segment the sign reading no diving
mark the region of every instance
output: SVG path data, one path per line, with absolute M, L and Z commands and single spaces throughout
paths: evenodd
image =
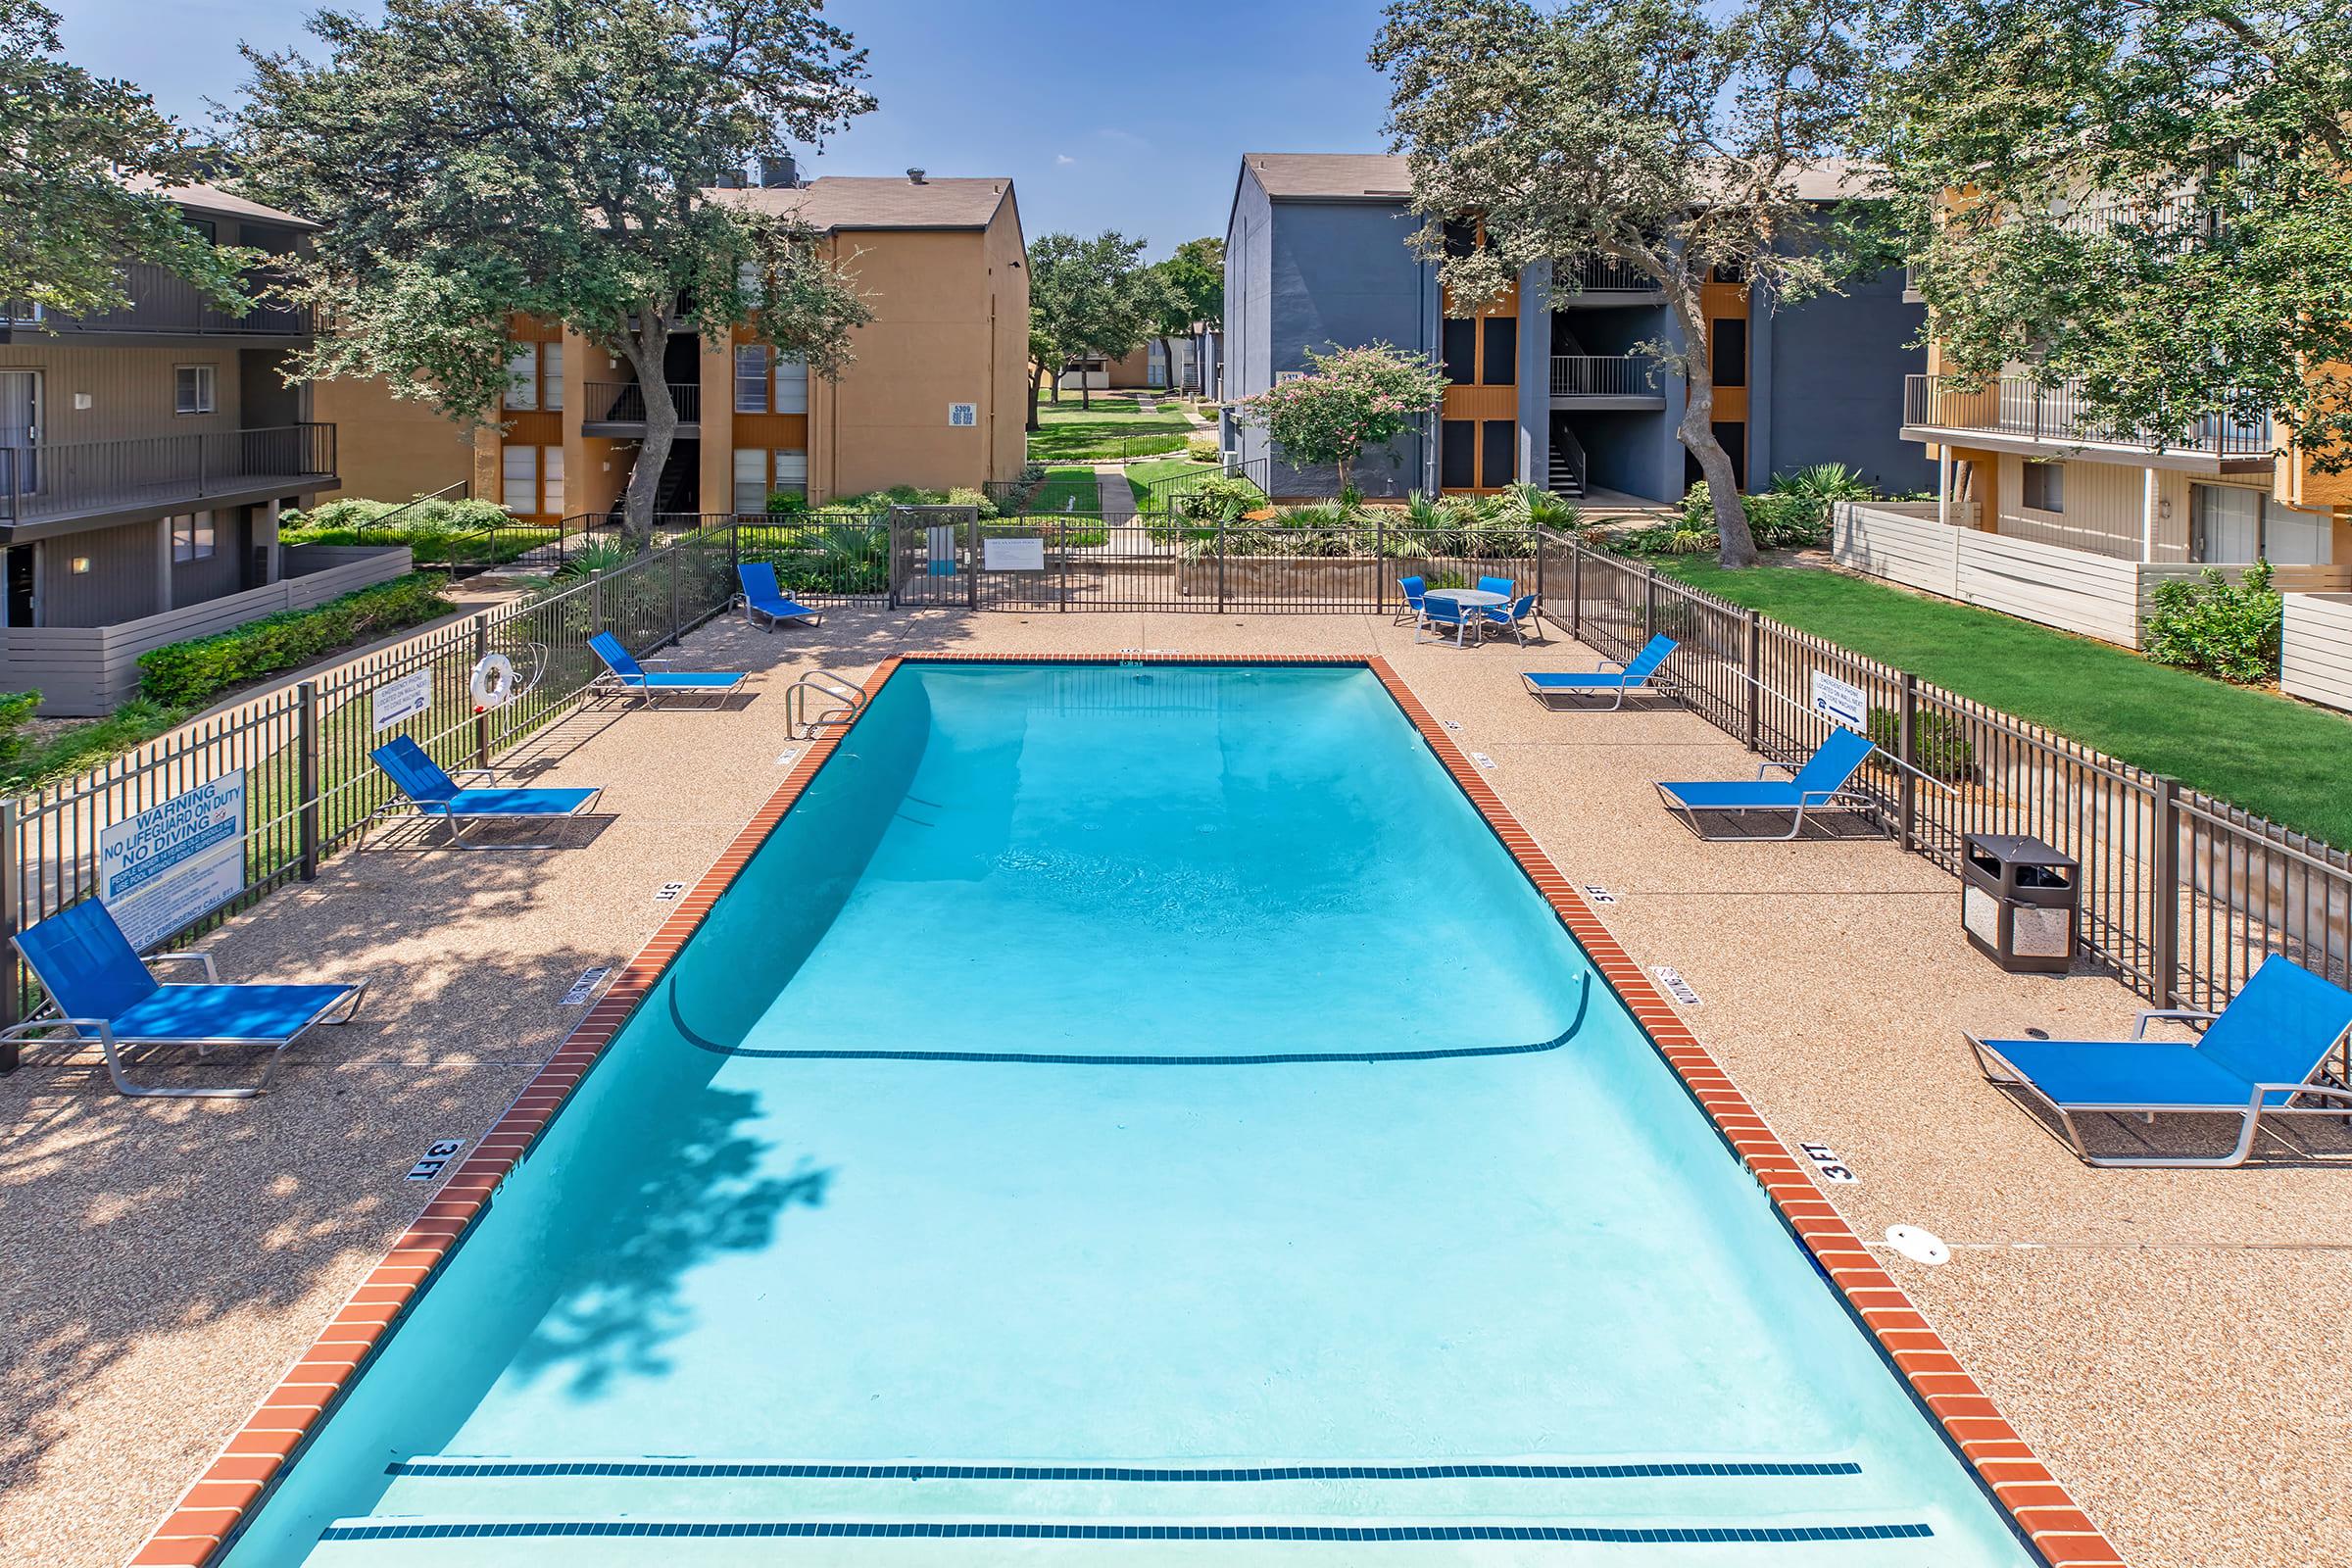
M 172 934 L 240 893 L 245 885 L 245 771 L 239 768 L 108 827 L 99 834 L 98 895 L 134 949 L 144 948 Z

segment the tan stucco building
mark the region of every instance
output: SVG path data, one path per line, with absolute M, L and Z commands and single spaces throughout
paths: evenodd
M 835 382 L 776 358 L 748 328 L 719 345 L 680 332 L 669 345 L 667 375 L 682 418 L 662 482 L 659 511 L 707 513 L 763 509 L 771 492 L 803 492 L 813 503 L 901 484 L 941 490 L 1016 477 L 1023 466 L 1028 298 L 1024 238 L 1009 178 L 933 178 L 913 172 L 892 179 L 836 176 L 710 193 L 800 218 L 863 291 L 874 319 L 852 335 L 853 362 Z M 343 493 L 400 500 L 470 477 L 472 495 L 503 501 L 516 515 L 544 520 L 609 512 L 628 483 L 644 429 L 633 368 L 570 334 L 519 317 L 513 322 L 514 389 L 497 419 L 466 439 L 456 424 L 368 381 L 319 385 L 320 416 L 337 418 L 344 432 Z

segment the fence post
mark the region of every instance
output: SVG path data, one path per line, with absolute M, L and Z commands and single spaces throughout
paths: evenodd
M 1385 513 L 1375 512 L 1375 614 L 1384 613 L 1386 609 L 1386 574 L 1388 564 L 1385 547 Z
M 474 743 L 475 766 L 488 767 L 490 724 L 490 717 L 487 711 L 477 711 L 474 716 Z M 477 668 L 490 652 L 489 617 L 487 612 L 478 612 L 473 618 L 473 639 L 474 664 Z
M 606 629 L 603 587 L 604 571 L 600 568 L 593 568 L 590 573 L 591 601 L 591 633 L 600 633 Z
M 1898 770 L 1899 816 L 1902 848 L 1908 853 L 1916 848 L 1917 775 L 1912 769 L 1916 767 L 1917 675 L 1906 670 L 1901 681 L 1897 729 L 1897 759 L 1904 766 Z
M 898 509 L 894 506 L 887 514 L 886 529 L 886 588 L 887 608 L 895 612 L 899 607 L 899 577 L 901 558 L 900 537 L 900 518 Z
M 21 957 L 10 941 L 21 927 L 22 863 L 18 800 L 12 797 L 0 803 L 0 951 L 5 951 L 6 960 L 0 967 L 0 1025 L 13 1025 L 21 1020 L 24 980 Z M 0 1074 L 13 1073 L 21 1063 L 21 1048 L 13 1041 L 0 1045 Z
M 1651 564 L 1645 565 L 1642 632 L 1642 639 L 1644 643 L 1655 634 L 1656 605 L 1656 566 Z
M 1582 570 L 1585 552 L 1583 545 L 1571 542 L 1571 570 L 1569 629 L 1572 638 L 1581 639 Z
M 306 882 L 316 880 L 320 849 L 321 741 L 317 682 L 305 681 L 298 686 L 298 765 L 300 878 Z
M 2161 1008 L 2174 1005 L 2179 964 L 2180 913 L 2180 781 L 2168 776 L 2157 779 L 2153 800 L 2154 835 L 2151 850 L 2151 890 L 2149 947 L 2153 998 Z
M 1744 671 L 1746 678 L 1745 747 L 1752 753 L 1760 750 L 1760 722 L 1762 688 L 1760 681 L 1760 612 L 1750 607 L 1744 613 Z
M 669 595 L 672 629 L 668 641 L 669 646 L 674 646 L 681 640 L 683 628 L 680 598 L 681 588 L 681 548 L 674 542 L 669 551 Z
M 1217 610 L 1221 613 L 1226 610 L 1226 567 L 1227 520 L 1221 514 L 1218 520 L 1216 537 L 1217 561 L 1216 584 L 1217 588 Z

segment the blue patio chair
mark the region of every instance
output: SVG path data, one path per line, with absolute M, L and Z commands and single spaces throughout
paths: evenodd
M 1459 602 L 1441 592 L 1425 593 L 1415 626 L 1413 642 L 1420 643 L 1423 628 L 1435 626 L 1441 629 L 1449 626 L 1453 629 L 1457 647 L 1463 646 L 1464 631 L 1473 617 Z
M 591 684 L 591 691 L 601 695 L 637 695 L 642 706 L 650 706 L 659 696 L 693 695 L 726 697 L 739 691 L 749 677 L 746 672 L 702 672 L 674 671 L 659 667 L 673 662 L 665 659 L 646 662 L 656 667 L 650 671 L 638 662 L 611 632 L 600 632 L 589 638 L 589 645 L 607 668 Z
M 783 621 L 798 621 L 822 625 L 822 614 L 791 599 L 780 588 L 772 565 L 764 563 L 745 563 L 737 567 L 747 622 L 756 624 L 764 617 L 768 631 Z
M 199 950 L 157 955 L 142 960 L 104 905 L 92 897 L 39 922 L 11 939 L 47 996 L 40 1013 L 0 1033 L 0 1039 L 59 1038 L 97 1043 L 116 1090 L 128 1097 L 249 1099 L 267 1090 L 283 1052 L 315 1025 L 348 1023 L 363 1002 L 368 984 L 220 984 L 212 956 Z M 157 1087 L 133 1083 L 124 1065 L 125 1053 L 153 1048 L 193 1046 L 202 1055 L 217 1047 L 269 1046 L 271 1054 L 258 1083 L 231 1087 Z M 198 963 L 204 983 L 161 984 L 152 968 L 167 962 Z
M 495 778 L 490 769 L 461 769 L 455 777 L 430 759 L 412 737 L 403 735 L 369 754 L 393 782 L 408 805 L 395 801 L 363 823 L 362 840 L 377 818 L 400 813 L 441 818 L 449 828 L 452 841 L 463 848 L 545 849 L 549 844 L 492 846 L 472 843 L 464 836 L 470 823 L 573 818 L 587 810 L 601 793 L 601 788 L 460 788 L 457 777 Z
M 1609 695 L 1608 710 L 1621 710 L 1628 695 L 1642 690 L 1680 645 L 1672 638 L 1660 633 L 1650 638 L 1630 662 L 1618 668 L 1606 660 L 1598 670 L 1591 672 L 1526 672 L 1522 677 L 1527 690 L 1547 703 L 1552 696 Z
M 1403 595 L 1404 612 L 1397 619 L 1411 618 L 1417 621 L 1421 614 L 1426 587 L 1424 578 L 1418 575 L 1398 578 L 1398 585 Z
M 1481 615 L 1486 623 L 1509 628 L 1522 647 L 1526 642 L 1524 627 L 1531 622 L 1536 622 L 1541 640 L 1541 625 L 1536 616 L 1537 596 L 1531 593 L 1521 596 L 1506 605 L 1482 609 Z
M 2128 1041 L 1986 1040 L 1965 1035 L 1987 1081 L 2018 1092 L 2055 1115 L 2077 1156 L 2092 1166 L 2227 1167 L 2244 1162 L 2265 1120 L 2296 1116 L 2352 1117 L 2352 993 L 2275 954 L 2268 957 L 2220 1014 L 2186 1008 L 2142 1011 Z M 2196 1156 L 2155 1154 L 2092 1155 L 2076 1119 L 2088 1114 L 2136 1115 L 2151 1124 L 2158 1113 L 2236 1116 L 2239 1123 L 2235 1145 L 2228 1154 Z M 2146 1026 L 2157 1018 L 2210 1021 L 2195 1042 L 2147 1041 Z
M 1480 579 L 1477 585 L 1479 591 L 1498 594 L 1507 599 L 1513 595 L 1515 587 L 1515 579 L 1502 577 L 1488 576 Z
M 1756 781 L 1659 782 L 1655 785 L 1668 809 L 1680 815 L 1699 838 L 1723 842 L 1755 842 L 1788 840 L 1797 837 L 1809 812 L 1872 810 L 1870 799 L 1846 787 L 1875 748 L 1869 737 L 1859 732 L 1838 726 L 1800 768 L 1770 762 L 1759 765 Z M 1791 813 L 1791 826 L 1787 833 L 1756 835 L 1707 832 L 1697 819 L 1700 810 L 1740 815 L 1756 811 Z M 1776 766 L 1794 774 L 1788 782 L 1765 779 L 1765 773 Z

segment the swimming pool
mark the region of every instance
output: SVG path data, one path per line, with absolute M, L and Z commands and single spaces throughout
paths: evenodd
M 1386 1559 L 1506 1562 L 2019 1564 L 2033 1559 L 1376 676 L 1359 666 L 905 664 L 725 893 L 231 1549 L 231 1564 L 612 1563 L 1208 1561 Z

